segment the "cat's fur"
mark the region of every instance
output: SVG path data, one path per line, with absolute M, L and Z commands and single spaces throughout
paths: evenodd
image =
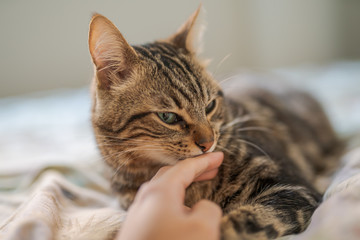
M 130 46 L 114 25 L 102 15 L 94 15 L 90 25 L 89 41 L 90 51 L 95 67 L 95 77 L 92 85 L 93 95 L 92 121 L 98 145 L 105 161 L 113 168 L 112 185 L 113 189 L 118 192 L 122 206 L 128 208 L 141 184 L 151 179 L 160 167 L 209 151 L 223 151 L 225 155 L 223 163 L 216 177 L 210 181 L 194 183 L 188 188 L 185 203 L 189 206 L 204 198 L 211 200 L 221 206 L 224 214 L 221 225 L 222 239 L 268 239 L 303 231 L 306 227 L 313 212 L 321 200 L 321 196 L 313 185 L 317 175 L 326 171 L 329 157 L 336 157 L 341 150 L 341 146 L 319 104 L 306 94 L 292 90 L 278 92 L 256 86 L 249 87 L 238 84 L 236 90 L 231 86 L 232 93 L 223 92 L 216 81 L 206 72 L 205 68 L 197 58 L 192 45 L 193 26 L 199 11 L 198 9 L 176 33 L 167 39 L 139 46 Z M 172 124 L 165 123 L 157 113 L 177 113 L 178 121 Z M 215 107 L 209 104 L 215 99 Z

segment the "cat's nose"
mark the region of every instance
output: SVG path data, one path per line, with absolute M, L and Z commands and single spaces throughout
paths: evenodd
M 200 141 L 196 141 L 195 144 L 201 149 L 203 153 L 207 152 L 212 146 L 214 144 L 214 140 L 212 138 L 210 141 L 205 139 L 201 139 Z

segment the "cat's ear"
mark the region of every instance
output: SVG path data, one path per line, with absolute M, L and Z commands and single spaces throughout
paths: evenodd
M 135 50 L 130 46 L 120 32 L 112 22 L 105 17 L 99 14 L 95 14 L 91 20 L 89 30 L 89 48 L 91 56 L 96 68 L 96 72 L 98 83 L 98 87 L 105 89 L 109 89 L 112 84 L 119 82 L 127 77 L 136 63 L 137 57 Z
M 195 41 L 201 42 L 202 29 L 199 29 L 199 27 L 196 27 L 196 22 L 199 14 L 202 7 L 201 3 L 200 5 L 197 9 L 186 21 L 177 31 L 176 33 L 172 35 L 167 39 L 166 40 L 174 45 L 178 48 L 186 49 L 187 51 L 191 52 L 197 52 L 199 46 L 195 46 L 196 44 L 200 44 Z M 196 47 L 196 51 L 195 50 Z

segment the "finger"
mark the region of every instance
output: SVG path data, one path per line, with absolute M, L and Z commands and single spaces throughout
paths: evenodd
M 153 178 L 152 177 L 151 181 L 158 179 L 173 166 L 165 166 L 161 168 L 160 168 Z M 209 171 L 214 169 L 210 169 L 213 167 L 218 168 L 217 166 L 211 163 L 210 163 L 208 167 L 208 169 Z M 195 181 L 199 181 L 201 180 L 197 180 Z M 195 158 L 190 158 L 193 159 Z M 183 160 L 186 161 L 188 160 Z
M 183 160 L 175 165 L 160 171 L 159 175 L 150 183 L 158 188 L 155 189 L 162 189 L 161 193 L 166 195 L 166 198 L 175 204 L 173 205 L 182 206 L 184 201 L 186 188 L 199 176 L 204 172 L 214 169 L 218 168 L 221 164 L 223 159 L 223 153 L 219 152 L 202 155 L 198 157 Z
M 161 176 L 171 168 L 171 166 L 164 166 L 163 168 L 162 166 L 151 180 L 152 181 L 159 179 Z
M 184 205 L 181 207 L 183 208 L 183 212 L 187 213 L 191 213 L 192 209 L 191 211 L 191 208 Z
M 204 154 L 200 156 L 193 158 L 187 159 L 180 162 L 174 166 L 165 173 L 163 175 L 163 180 L 169 182 L 174 187 L 178 186 L 184 191 L 193 181 L 203 173 L 210 170 L 218 168 L 221 164 L 223 159 L 223 152 L 216 152 L 214 153 Z
M 222 211 L 220 207 L 214 203 L 210 201 L 206 200 L 201 200 L 193 206 L 192 211 L 191 210 L 192 217 L 202 219 L 208 221 L 208 224 L 210 224 L 216 227 L 220 224 L 221 219 L 222 215 Z
M 213 178 L 217 175 L 218 171 L 218 168 L 217 168 L 210 170 L 203 173 L 194 179 L 194 182 L 198 181 L 202 181 L 209 180 Z

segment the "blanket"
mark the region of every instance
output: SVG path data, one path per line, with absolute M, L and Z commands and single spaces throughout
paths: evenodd
M 108 187 L 108 181 L 103 178 L 101 173 L 93 170 L 101 166 L 88 166 L 81 169 L 70 166 L 49 166 L 38 171 L 21 177 L 22 180 L 14 192 L 3 194 L 0 199 L 0 219 L 6 220 L 0 225 L 0 239 L 9 240 L 48 240 L 52 239 L 61 240 L 69 239 L 82 240 L 114 239 L 115 236 L 126 216 L 126 212 L 120 209 L 115 198 Z M 347 153 L 342 160 L 343 165 L 325 194 L 324 201 L 315 212 L 307 230 L 299 235 L 288 236 L 282 239 L 297 240 L 324 239 L 328 240 L 347 239 L 360 239 L 360 146 Z M 19 176 L 11 176 L 15 178 Z
M 90 123 L 90 101 L 87 89 L 53 92 L 0 100 L 0 239 L 8 240 L 13 239 L 50 239 L 54 240 L 71 239 L 113 239 L 127 215 L 118 205 L 117 199 L 110 190 L 108 180 L 104 177 L 107 170 L 103 164 L 92 134 Z M 307 230 L 299 235 L 288 236 L 283 238 L 300 240 L 311 239 L 360 239 L 360 141 L 355 136 L 360 133 L 360 62 L 334 64 L 326 68 L 279 69 L 272 73 L 279 77 L 287 78 L 291 82 L 312 92 L 325 106 L 339 134 L 344 137 L 352 136 L 348 152 L 341 160 L 341 165 L 326 192 L 323 202 L 315 212 Z
M 292 240 L 337 240 L 339 239 L 354 240 L 360 239 L 360 147 L 359 147 L 347 153 L 342 160 L 342 167 L 336 175 L 332 183 L 326 192 L 324 196 L 323 202 L 317 210 L 313 214 L 311 222 L 306 231 L 296 236 L 289 237 Z
M 64 166 L 49 166 L 27 175 L 23 175 L 20 184 L 11 193 L 3 194 L 0 199 L 0 210 L 2 219 L 6 219 L 0 226 L 0 239 L 16 239 L 20 240 L 29 239 L 39 239 L 43 240 L 58 239 L 113 239 L 117 231 L 120 227 L 126 213 L 117 206 L 116 198 L 114 198 L 108 188 L 108 182 L 92 170 L 97 166 L 90 166 L 81 169 L 70 166 L 62 165 Z M 12 176 L 13 179 L 19 176 Z

